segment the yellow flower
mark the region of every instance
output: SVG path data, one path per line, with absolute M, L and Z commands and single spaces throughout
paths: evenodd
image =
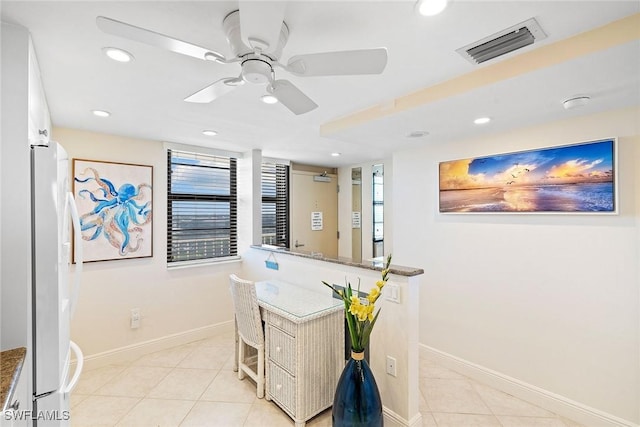
M 378 287 L 373 287 L 367 297 L 370 303 L 374 303 L 376 301 L 380 294 L 380 291 Z
M 373 313 L 375 307 L 373 303 L 369 303 L 369 301 L 364 301 L 368 304 L 362 304 L 362 302 L 357 296 L 351 296 L 351 303 L 349 307 L 349 312 L 353 315 L 360 321 L 365 321 L 367 320 L 372 321 L 374 316 Z
M 374 317 L 373 310 L 374 312 L 374 304 L 370 304 L 366 306 L 366 318 L 370 321 L 372 321 Z M 363 318 L 362 320 L 364 320 Z
M 352 350 L 358 352 L 363 351 L 369 343 L 370 335 L 380 310 L 375 314 L 375 303 L 380 296 L 382 289 L 385 285 L 388 279 L 391 255 L 388 255 L 380 279 L 376 281 L 374 286 L 365 298 L 359 298 L 359 284 L 357 289 L 353 289 L 349 283 L 342 289 L 337 289 L 337 286 L 331 285 L 324 281 L 322 283 L 332 289 L 334 293 L 341 297 L 345 307 L 345 317 L 348 327 Z
M 356 297 L 352 297 L 351 299 L 351 303 L 349 308 L 349 312 L 353 315 L 357 315 L 359 311 L 359 309 L 360 303 L 358 298 Z
M 373 311 L 374 307 L 372 304 L 368 305 L 364 305 L 360 304 L 358 307 L 356 315 L 359 321 L 363 321 L 367 320 L 371 321 L 373 318 Z

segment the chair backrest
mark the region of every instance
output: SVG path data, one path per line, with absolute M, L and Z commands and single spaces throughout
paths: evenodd
M 257 300 L 256 290 L 254 282 L 245 280 L 239 278 L 234 274 L 230 274 L 230 289 L 234 306 L 238 332 L 246 343 L 255 347 L 264 345 L 264 335 L 259 307 Z

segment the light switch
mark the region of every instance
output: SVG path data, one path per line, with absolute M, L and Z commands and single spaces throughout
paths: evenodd
M 387 284 L 386 288 L 386 299 L 388 300 L 399 304 L 400 302 L 400 289 L 398 284 L 392 284 Z

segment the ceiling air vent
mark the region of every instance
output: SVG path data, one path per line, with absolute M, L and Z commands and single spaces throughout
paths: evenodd
M 539 25 L 535 18 L 531 19 L 511 27 L 478 41 L 456 50 L 461 55 L 474 64 L 479 64 L 514 51 L 521 48 L 532 44 L 537 41 L 544 39 L 546 35 Z

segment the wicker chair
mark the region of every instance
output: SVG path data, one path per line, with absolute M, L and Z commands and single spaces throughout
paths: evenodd
M 252 281 L 242 280 L 233 273 L 230 277 L 230 289 L 234 305 L 238 336 L 238 377 L 241 381 L 246 373 L 257 383 L 257 398 L 263 398 L 265 391 L 265 340 L 260 311 L 257 301 L 255 285 Z M 257 356 L 248 359 L 246 352 L 246 345 L 255 348 L 257 352 Z M 250 360 L 257 358 L 257 367 L 255 371 L 250 368 Z

